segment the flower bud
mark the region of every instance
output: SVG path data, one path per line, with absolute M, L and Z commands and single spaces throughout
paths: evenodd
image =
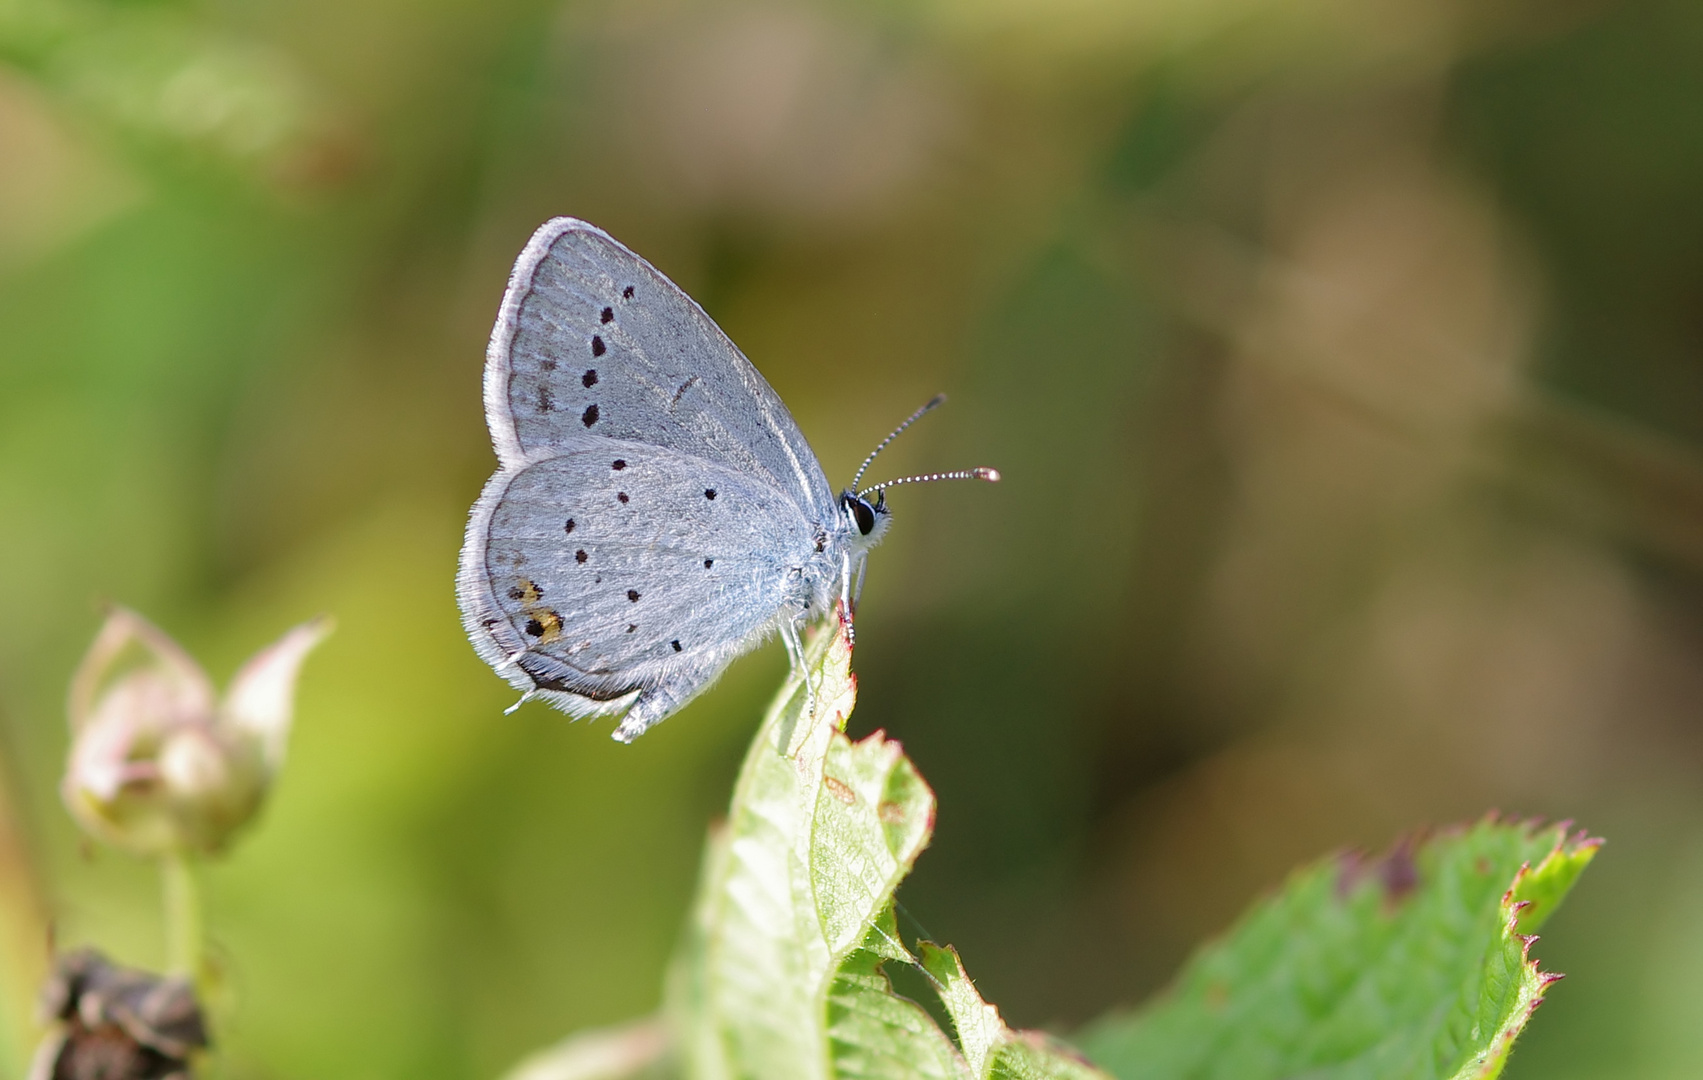
M 318 619 L 294 628 L 243 666 L 220 702 L 207 675 L 172 639 L 133 611 L 113 609 L 73 678 L 69 707 L 73 741 L 61 794 L 74 817 L 89 833 L 135 854 L 155 856 L 170 852 L 216 852 L 254 815 L 282 763 L 293 710 L 294 683 L 302 660 L 329 630 L 329 620 Z M 125 667 L 125 654 L 140 650 L 140 663 Z

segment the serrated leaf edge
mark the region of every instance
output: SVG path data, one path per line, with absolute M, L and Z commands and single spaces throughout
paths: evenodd
M 1499 905 L 1503 915 L 1503 942 L 1520 942 L 1520 961 L 1521 987 L 1518 1000 L 1504 1018 L 1500 1029 L 1488 1046 L 1456 1071 L 1450 1080 L 1495 1080 L 1505 1067 L 1515 1042 L 1545 999 L 1544 994 L 1549 987 L 1565 978 L 1564 973 L 1542 971 L 1537 960 L 1531 956 L 1531 948 L 1541 937 L 1535 933 L 1520 933 L 1521 916 L 1533 905 L 1533 901 L 1517 899 L 1522 883 L 1545 872 L 1557 860 L 1577 861 L 1574 878 L 1587 866 L 1605 841 L 1581 831 L 1570 833 L 1572 821 L 1564 820 L 1546 827 L 1540 818 L 1510 823 L 1527 825 L 1529 837 L 1547 828 L 1555 831 L 1555 844 L 1534 869 L 1529 861 L 1521 864 Z M 1497 824 L 1499 815 L 1493 811 L 1475 824 Z
M 920 966 L 929 975 L 954 1024 L 957 1046 L 977 1080 L 986 1080 L 993 1074 L 1007 1050 L 1026 1051 L 1045 1060 L 1050 1071 L 1069 1069 L 1069 1075 L 1080 1080 L 1112 1080 L 1111 1076 L 1093 1065 L 1077 1048 L 1044 1032 L 1007 1027 L 997 1007 L 986 1001 L 976 988 L 955 948 L 919 941 L 917 948 Z

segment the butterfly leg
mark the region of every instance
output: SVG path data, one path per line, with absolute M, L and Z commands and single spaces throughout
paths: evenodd
M 516 702 L 504 710 L 504 715 L 511 715 L 517 711 L 520 707 L 535 697 L 537 693 L 536 689 L 525 691 Z
M 786 619 L 781 624 L 780 633 L 785 644 L 793 670 L 800 678 L 804 685 L 806 693 L 806 711 L 813 716 L 816 705 L 816 687 L 812 679 L 799 629 L 799 623 L 792 619 Z
M 852 595 L 852 572 L 849 553 L 842 553 L 842 567 L 840 597 L 840 611 L 847 639 L 848 646 L 855 647 L 855 633 L 853 615 L 855 601 Z M 861 589 L 861 574 L 858 588 Z

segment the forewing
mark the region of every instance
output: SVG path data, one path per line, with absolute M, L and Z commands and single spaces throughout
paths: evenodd
M 783 403 L 758 372 L 693 300 L 644 260 L 593 225 L 561 217 L 540 227 L 516 263 L 489 348 L 486 372 L 486 416 L 501 460 L 511 468 L 588 436 L 647 443 L 718 464 L 731 473 L 764 480 L 785 493 L 813 520 L 828 520 L 834 500 L 818 461 Z
M 793 503 L 767 482 L 673 450 L 620 440 L 584 439 L 559 454 L 495 476 L 473 510 L 458 587 L 467 630 L 481 654 L 519 688 L 563 692 L 574 697 L 556 702 L 575 714 L 618 710 L 632 692 L 664 684 L 683 690 L 714 677 L 732 658 L 759 641 L 785 606 L 801 603 L 808 592 L 798 572 L 825 539 Z

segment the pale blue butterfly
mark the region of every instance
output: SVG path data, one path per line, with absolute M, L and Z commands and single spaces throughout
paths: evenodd
M 796 666 L 804 660 L 799 628 L 838 604 L 848 621 L 869 552 L 889 524 L 885 487 L 939 479 L 999 479 L 987 468 L 904 478 L 856 490 L 868 464 L 904 428 L 944 399 L 936 397 L 881 442 L 846 490 L 835 496 L 810 446 L 776 393 L 699 306 L 651 265 L 595 226 L 560 217 L 537 230 L 514 266 L 487 352 L 484 393 L 487 420 L 500 466 L 471 510 L 456 588 L 466 630 L 477 652 L 528 699 L 539 698 L 576 717 L 625 714 L 613 737 L 627 743 L 677 710 L 741 655 L 778 632 Z

